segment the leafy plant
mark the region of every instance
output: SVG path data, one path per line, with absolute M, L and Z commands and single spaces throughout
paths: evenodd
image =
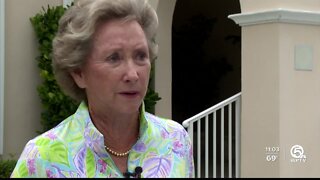
M 58 124 L 63 120 L 75 112 L 79 104 L 63 93 L 56 82 L 51 64 L 52 60 L 52 41 L 58 29 L 58 24 L 59 20 L 62 16 L 67 8 L 60 6 L 52 7 L 48 6 L 46 11 L 43 7 L 43 11 L 30 18 L 31 23 L 33 27 L 37 37 L 39 45 L 39 49 L 40 55 L 36 59 L 38 63 L 38 67 L 40 68 L 40 75 L 43 80 L 42 84 L 38 86 L 37 90 L 41 100 L 43 108 L 41 115 L 41 123 L 43 127 L 43 132 L 48 130 L 52 128 Z M 149 87 L 147 94 L 145 98 L 145 103 L 146 111 L 153 112 L 153 108 L 157 101 L 161 99 L 157 93 Z
M 149 82 L 149 87 L 147 91 L 146 95 L 144 99 L 145 106 L 145 110 L 148 112 L 154 113 L 155 109 L 154 111 L 155 104 L 156 106 L 157 101 L 161 100 L 161 97 L 159 97 L 159 94 L 153 90 L 152 85 L 152 77 L 154 77 L 154 63 L 152 63 L 151 68 L 151 70 Z
M 0 159 L 0 178 L 10 178 L 11 174 L 13 171 L 17 162 L 16 160 L 4 160 Z
M 43 127 L 43 131 L 46 131 L 57 125 L 59 123 L 64 119 L 73 113 L 77 109 L 78 104 L 69 97 L 63 94 L 58 85 L 54 77 L 52 66 L 51 67 L 52 57 L 51 53 L 52 51 L 52 41 L 58 29 L 58 22 L 60 18 L 65 12 L 65 8 L 62 6 L 52 7 L 48 6 L 47 10 L 43 9 L 44 13 L 39 13 L 35 16 L 30 19 L 35 32 L 38 39 L 40 55 L 36 59 L 38 63 L 38 67 L 40 68 L 40 75 L 43 80 L 42 84 L 38 86 L 37 90 L 41 100 L 43 108 L 41 115 L 41 123 Z

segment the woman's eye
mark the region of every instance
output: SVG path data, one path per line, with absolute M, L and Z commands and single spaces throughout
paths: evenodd
M 120 55 L 117 53 L 113 53 L 112 55 L 108 56 L 106 60 L 109 62 L 114 62 L 112 63 L 119 61 L 120 59 Z
M 149 59 L 148 58 L 148 57 L 147 53 L 143 52 L 138 52 L 136 55 L 136 59 L 142 61 Z

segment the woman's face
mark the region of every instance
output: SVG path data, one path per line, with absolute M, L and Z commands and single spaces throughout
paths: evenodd
M 96 111 L 107 111 L 123 113 L 137 113 L 146 93 L 149 79 L 150 67 L 149 51 L 146 37 L 141 27 L 137 21 L 127 21 L 113 20 L 107 22 L 101 23 L 98 27 L 94 37 L 92 50 L 84 66 L 76 71 L 72 72 L 72 75 L 80 88 L 85 88 L 90 108 Z

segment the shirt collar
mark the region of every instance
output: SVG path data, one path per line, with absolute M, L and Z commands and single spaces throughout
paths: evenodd
M 139 120 L 140 118 L 140 123 L 139 136 L 141 137 L 146 133 L 148 126 L 148 121 L 146 117 L 145 106 L 144 102 L 143 102 L 140 108 L 140 115 Z
M 83 124 L 84 129 L 84 133 L 85 143 L 90 146 L 93 150 L 99 154 L 105 154 L 102 152 L 105 152 L 104 145 L 104 138 L 102 133 L 96 128 L 91 119 L 89 113 L 87 104 L 85 102 L 81 102 L 75 114 L 76 118 L 76 119 L 80 120 Z M 144 102 L 143 102 L 140 108 L 140 113 L 139 117 L 140 121 L 139 134 L 140 138 L 144 136 L 144 135 L 147 131 L 148 125 L 148 121 L 146 117 L 145 106 Z

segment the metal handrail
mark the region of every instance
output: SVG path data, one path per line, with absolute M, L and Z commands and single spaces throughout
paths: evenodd
M 214 111 L 215 111 L 223 107 L 231 102 L 235 101 L 237 98 L 241 96 L 241 92 L 215 105 L 208 109 L 203 111 L 200 113 L 189 118 L 184 121 L 183 121 L 182 125 L 186 128 L 188 128 L 191 122 L 193 122 L 197 120 L 198 119 L 202 118 L 211 113 Z
M 197 177 L 207 177 L 211 176 L 210 170 L 214 178 L 218 176 L 221 178 L 225 177 L 225 165 L 228 165 L 228 174 L 226 174 L 229 177 L 240 177 L 240 127 L 241 105 L 241 92 L 215 105 L 208 109 L 203 111 L 192 117 L 183 121 L 182 125 L 187 129 L 190 139 L 195 145 L 196 154 L 194 154 L 197 159 L 195 163 L 195 168 Z M 228 155 L 227 153 L 227 164 L 225 164 L 225 144 L 224 146 L 225 137 L 229 138 L 228 139 L 227 146 Z M 220 162 L 221 163 L 217 164 L 217 151 L 220 146 Z M 212 159 L 209 159 L 209 143 L 212 148 Z M 205 155 L 203 162 L 201 156 L 202 148 L 204 148 Z M 204 132 L 201 131 L 201 125 L 204 120 L 205 126 Z M 213 130 L 209 132 L 209 120 L 213 122 L 210 126 Z M 220 166 L 220 175 L 217 174 L 217 166 Z M 232 131 L 233 121 L 235 126 L 235 132 Z M 217 128 L 220 128 L 220 132 L 221 133 L 217 134 L 218 131 Z M 210 162 L 210 167 L 214 169 L 209 170 L 209 160 Z M 232 149 L 235 148 L 235 154 L 233 154 Z M 233 166 L 235 169 L 235 174 L 233 174 Z M 217 121 L 220 122 L 220 126 L 218 127 Z M 228 133 L 225 136 L 225 128 Z M 220 141 L 220 145 L 217 145 L 217 141 Z M 211 136 L 212 141 L 208 142 Z M 235 157 L 235 162 L 231 161 Z M 194 139 L 194 133 L 197 136 Z M 202 139 L 202 132 L 204 136 Z M 235 141 L 232 140 L 234 136 Z M 216 138 L 220 136 L 220 139 Z M 204 165 L 204 168 L 200 167 Z M 201 164 L 204 162 L 206 164 Z

